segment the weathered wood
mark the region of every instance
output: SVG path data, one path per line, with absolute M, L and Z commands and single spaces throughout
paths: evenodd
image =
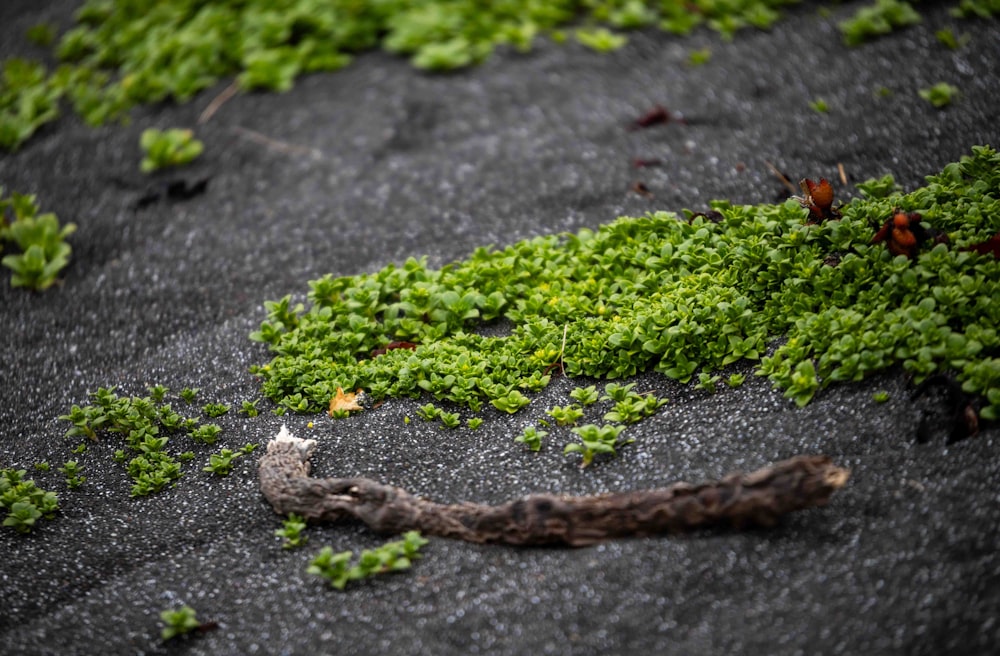
M 615 537 L 644 536 L 716 526 L 743 527 L 775 525 L 784 514 L 809 507 L 825 505 L 832 494 L 846 483 L 850 471 L 834 465 L 828 456 L 798 456 L 749 474 L 733 473 L 720 480 L 698 484 L 678 483 L 667 488 L 586 496 L 535 494 L 497 506 L 468 503 L 445 505 L 419 498 L 402 489 L 363 478 L 310 478 L 310 457 L 317 443 L 294 437 L 284 429 L 269 445 L 259 464 L 260 489 L 278 514 L 296 513 L 312 521 L 336 521 L 356 517 L 378 533 L 399 533 L 409 530 L 478 543 L 504 543 L 512 545 L 562 544 L 579 547 Z

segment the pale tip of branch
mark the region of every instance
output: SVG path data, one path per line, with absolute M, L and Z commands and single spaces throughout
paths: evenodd
M 832 467 L 826 476 L 827 483 L 833 488 L 836 489 L 842 488 L 846 483 L 850 475 L 850 470 L 838 467 Z
M 299 438 L 293 435 L 283 423 L 281 428 L 277 434 L 268 445 L 268 451 L 270 451 L 272 446 L 283 444 L 290 444 L 298 450 L 300 457 L 303 461 L 308 460 L 316 445 L 316 441 Z

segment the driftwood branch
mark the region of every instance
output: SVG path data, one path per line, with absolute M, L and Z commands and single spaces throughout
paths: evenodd
M 745 527 L 774 525 L 785 514 L 808 507 L 825 505 L 832 494 L 846 483 L 850 472 L 834 465 L 827 456 L 798 456 L 749 474 L 733 473 L 720 480 L 697 484 L 679 483 L 660 489 L 575 497 L 549 494 L 535 494 L 497 506 L 466 503 L 447 505 L 425 500 L 400 489 L 363 478 L 310 478 L 310 459 L 316 441 L 295 438 L 283 427 L 259 463 L 260 489 L 278 514 L 296 513 L 312 521 L 336 521 L 355 517 L 379 533 L 398 533 L 410 530 L 478 543 L 504 543 L 514 545 L 561 544 L 580 547 L 614 537 L 643 536 L 716 526 Z

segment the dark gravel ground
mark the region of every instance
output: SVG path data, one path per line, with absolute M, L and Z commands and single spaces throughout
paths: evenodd
M 303 297 L 310 279 L 363 272 L 423 254 L 436 266 L 464 257 L 478 246 L 586 227 L 654 209 L 704 208 L 713 197 L 751 203 L 775 201 L 783 191 L 765 161 L 797 177 L 834 177 L 841 162 L 853 182 L 891 172 L 908 189 L 979 144 L 1000 145 L 995 101 L 1000 91 L 1000 38 L 995 22 L 953 20 L 943 6 L 923 4 L 925 23 L 856 49 L 842 47 L 834 22 L 859 6 L 849 2 L 827 19 L 802 6 L 770 32 L 743 32 L 730 44 L 705 31 L 685 40 L 654 32 L 635 34 L 626 48 L 608 55 L 543 42 L 528 56 L 502 52 L 478 69 L 430 77 L 385 54 L 365 55 L 341 73 L 303 78 L 289 94 L 237 96 L 199 131 L 207 152 L 194 166 L 151 180 L 139 174 L 139 133 L 146 127 L 189 126 L 226 82 L 187 105 L 136 110 L 131 126 L 89 129 L 72 117 L 46 128 L 16 154 L 0 154 L 0 185 L 39 196 L 44 208 L 79 226 L 64 284 L 40 295 L 0 286 L 0 465 L 27 468 L 41 486 L 60 493 L 62 513 L 27 537 L 0 530 L 0 650 L 5 654 L 599 653 L 756 654 L 987 654 L 1000 645 L 1000 509 L 997 429 L 949 446 L 940 420 L 927 443 L 914 439 L 922 414 L 942 415 L 937 398 L 912 405 L 906 378 L 897 370 L 856 385 L 830 388 L 799 410 L 761 379 L 711 395 L 647 374 L 638 383 L 672 399 L 661 413 L 630 430 L 636 441 L 616 458 L 583 471 L 552 441 L 536 457 L 511 439 L 580 381 L 558 380 L 514 418 L 487 411 L 481 429 L 442 432 L 437 424 L 402 422 L 419 404 L 397 400 L 335 424 L 325 417 L 226 414 L 220 444 L 202 449 L 175 490 L 135 501 L 108 438 L 78 457 L 88 482 L 70 492 L 57 472 L 36 473 L 31 463 L 73 458 L 60 415 L 102 385 L 141 395 L 148 384 L 201 387 L 200 400 L 238 404 L 261 394 L 247 368 L 269 356 L 246 336 L 265 317 L 261 302 L 290 293 Z M 800 513 L 775 530 L 615 541 L 585 549 L 518 549 L 433 539 L 412 571 L 333 590 L 304 570 L 320 546 L 359 550 L 385 541 L 358 524 L 309 528 L 306 548 L 286 552 L 272 533 L 281 523 L 257 491 L 256 456 L 243 459 L 228 479 L 199 471 L 210 451 L 269 440 L 284 420 L 295 433 L 320 440 L 317 475 L 366 475 L 442 501 L 500 502 L 532 491 L 588 492 L 644 488 L 752 469 L 798 453 L 826 453 L 854 472 L 829 507 Z M 7 2 L 0 5 L 0 55 L 35 54 L 19 35 L 42 17 L 67 24 L 75 3 Z M 165 645 L 159 641 L 159 611 L 186 603 L 219 629 Z M 190 200 L 134 208 L 147 189 L 174 177 L 210 179 L 207 193 Z M 683 115 L 687 121 L 629 133 L 625 124 L 658 102 Z M 915 93 L 941 80 L 958 85 L 963 95 L 952 107 L 936 111 Z M 940 47 L 933 32 L 946 25 L 973 37 L 957 54 Z M 686 66 L 689 51 L 708 46 L 714 55 L 706 66 Z M 632 157 L 662 158 L 659 168 L 632 170 Z M 626 190 L 641 178 L 656 197 L 650 200 Z M 821 115 L 807 105 L 821 96 L 831 108 Z M 891 393 L 885 405 L 871 400 L 877 389 Z

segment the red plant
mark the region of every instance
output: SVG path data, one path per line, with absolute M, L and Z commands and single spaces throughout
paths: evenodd
M 641 181 L 637 181 L 632 183 L 628 190 L 646 198 L 653 198 L 653 193 L 649 189 L 645 183 Z
M 682 124 L 686 121 L 681 117 L 675 117 L 664 107 L 658 104 L 651 109 L 634 120 L 629 125 L 629 130 L 635 130 L 650 127 L 654 125 L 667 123 L 671 121 L 675 121 Z
M 374 358 L 384 354 L 391 350 L 404 349 L 411 350 L 415 350 L 418 344 L 405 341 L 389 341 L 384 347 L 372 350 L 370 358 Z
M 910 258 L 915 258 L 920 246 L 927 240 L 930 235 L 929 231 L 921 224 L 922 216 L 916 212 L 905 212 L 897 208 L 894 212 L 892 218 L 884 223 L 872 238 L 870 243 L 885 243 L 890 252 L 894 255 L 905 255 Z
M 832 219 L 839 219 L 841 215 L 839 209 L 833 207 L 834 194 L 832 184 L 825 178 L 821 178 L 818 183 L 808 179 L 801 180 L 799 184 L 804 197 L 795 197 L 801 205 L 809 210 L 809 223 L 816 223 Z
M 990 238 L 984 241 L 968 246 L 963 250 L 975 252 L 981 255 L 991 254 L 996 258 L 1000 258 L 1000 232 L 999 232 Z

